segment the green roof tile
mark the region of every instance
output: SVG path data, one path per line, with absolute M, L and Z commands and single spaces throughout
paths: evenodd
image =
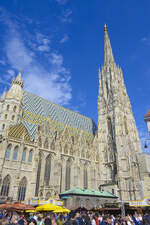
M 90 189 L 72 188 L 74 189 L 70 189 L 64 192 L 60 193 L 60 196 L 69 195 L 83 195 L 87 196 L 85 195 L 104 197 L 117 198 L 116 196 L 109 192 L 96 190 Z

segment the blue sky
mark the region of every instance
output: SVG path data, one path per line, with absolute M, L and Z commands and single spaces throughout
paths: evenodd
M 150 4 L 150 0 L 128 0 L 124 1 L 120 0 L 111 0 L 107 1 L 93 0 L 7 0 L 0 0 L 0 7 L 0 92 L 1 94 L 5 86 L 8 90 L 10 81 L 17 74 L 18 70 L 22 70 L 26 90 L 85 115 L 92 118 L 97 122 L 97 106 L 98 84 L 98 65 L 103 66 L 103 56 L 104 38 L 103 27 L 106 22 L 107 25 L 115 59 L 123 71 L 124 78 L 139 132 L 142 141 L 147 135 L 147 129 L 144 120 L 144 115 L 150 107 L 148 98 L 149 94 L 150 68 Z

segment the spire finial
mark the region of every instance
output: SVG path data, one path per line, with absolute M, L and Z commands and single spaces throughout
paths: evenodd
M 107 26 L 108 25 L 104 24 L 104 32 L 108 31 L 107 30 Z
M 104 65 L 110 65 L 114 63 L 114 59 L 111 46 L 110 40 L 108 34 L 107 26 L 105 23 L 104 28 Z

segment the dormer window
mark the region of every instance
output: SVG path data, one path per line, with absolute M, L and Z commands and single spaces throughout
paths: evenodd
M 16 112 L 17 107 L 15 106 L 14 105 L 13 111 Z
M 13 116 L 12 114 L 12 120 L 16 119 L 15 118 L 14 114 Z
M 9 110 L 10 106 L 11 105 L 7 105 L 7 112 Z

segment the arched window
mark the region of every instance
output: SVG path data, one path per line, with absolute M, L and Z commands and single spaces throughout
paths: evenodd
M 51 155 L 48 155 L 46 159 L 45 169 L 44 180 L 46 186 L 49 186 L 50 179 L 51 167 Z
M 33 152 L 32 148 L 29 152 L 28 161 L 28 162 L 32 162 Z
M 18 191 L 18 201 L 24 201 L 25 199 L 27 185 L 27 181 L 26 177 L 23 177 L 20 182 L 19 184 Z
M 8 175 L 4 178 L 1 190 L 1 196 L 8 196 L 9 195 L 10 183 L 10 176 Z
M 72 144 L 74 144 L 74 137 L 72 135 L 71 138 Z
M 26 152 L 27 148 L 24 148 L 23 152 L 22 153 L 22 161 L 24 162 L 26 159 Z
M 54 139 L 56 142 L 57 135 L 57 131 L 55 131 L 54 134 Z
M 47 200 L 51 197 L 51 193 L 49 192 L 47 192 L 45 199 L 46 200 Z
M 106 87 L 107 97 L 109 93 L 109 89 L 107 79 L 106 82 Z
M 5 159 L 9 159 L 10 158 L 10 154 L 12 146 L 10 143 L 7 147 L 6 151 L 5 152 Z
M 66 163 L 66 177 L 65 178 L 66 182 L 64 183 L 66 183 L 65 188 L 66 190 L 70 189 L 70 183 L 71 173 L 71 169 L 70 160 L 68 159 Z
M 88 187 L 88 178 L 87 167 L 88 166 L 84 165 L 84 169 L 83 173 L 84 171 L 84 177 L 83 179 L 84 187 L 82 188 L 87 189 Z
M 17 107 L 15 106 L 14 105 L 13 111 L 16 112 Z
M 13 116 L 12 114 L 12 120 L 16 119 L 15 118 L 14 114 Z
M 127 120 L 126 116 L 124 116 L 124 117 L 124 124 L 125 134 L 129 134 L 128 133 Z
M 46 138 L 44 144 L 44 148 L 48 149 L 48 138 Z
M 8 117 L 7 113 L 6 115 L 5 113 L 5 119 L 9 118 Z
M 5 124 L 3 124 L 2 127 L 3 131 L 5 128 Z
M 112 122 L 110 117 L 108 117 L 107 120 L 108 129 L 108 133 L 113 140 L 113 133 Z
M 39 158 L 37 172 L 36 184 L 35 195 L 37 198 L 39 191 L 40 182 L 41 168 L 42 156 L 40 152 L 39 154 Z
M 18 148 L 20 147 L 16 146 L 14 149 L 13 154 L 13 160 L 17 160 L 18 154 Z
M 7 112 L 9 110 L 10 106 L 8 104 L 7 107 Z

